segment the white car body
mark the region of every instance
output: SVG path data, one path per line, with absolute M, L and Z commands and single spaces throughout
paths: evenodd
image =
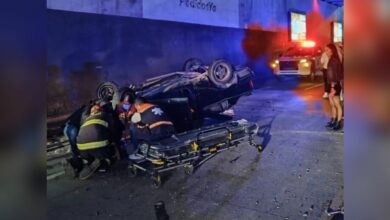
M 312 76 L 317 75 L 317 72 L 322 72 L 319 71 L 321 66 L 319 62 L 320 61 L 321 49 L 317 47 L 316 48 L 314 43 L 313 46 L 305 47 L 298 45 L 291 47 L 279 55 L 279 57 L 270 64 L 273 70 L 274 74 L 279 75 L 293 75 L 308 76 Z
M 275 62 L 274 73 L 277 75 L 296 75 L 309 76 L 311 73 L 311 62 L 312 61 L 307 58 L 299 57 L 281 57 L 276 61 Z

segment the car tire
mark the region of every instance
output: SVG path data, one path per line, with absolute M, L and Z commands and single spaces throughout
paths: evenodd
M 200 66 L 204 63 L 199 59 L 195 58 L 191 58 L 187 60 L 184 63 L 184 65 L 183 70 L 187 72 L 191 72 L 194 71 L 195 68 L 196 70 L 195 66 Z
M 233 68 L 228 62 L 222 59 L 213 62 L 211 66 L 208 71 L 208 76 L 211 82 L 218 88 L 226 89 L 233 85 L 237 83 L 237 77 L 234 73 Z
M 100 99 L 106 100 L 110 97 L 109 96 L 113 97 L 111 99 L 118 93 L 118 85 L 115 83 L 111 81 L 106 81 L 108 82 L 104 82 L 99 85 L 96 92 L 97 92 L 97 97 Z

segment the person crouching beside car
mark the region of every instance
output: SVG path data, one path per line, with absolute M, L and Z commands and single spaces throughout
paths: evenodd
M 122 139 L 125 138 L 127 138 L 127 132 L 131 116 L 136 112 L 136 110 L 133 103 L 134 103 L 134 95 L 129 93 L 125 93 L 121 98 L 119 103 L 116 106 L 115 111 L 119 118 L 124 128 L 124 132 L 122 135 Z
M 112 144 L 113 138 L 112 140 L 114 129 L 112 120 L 107 112 L 103 111 L 102 107 L 98 104 L 96 104 L 91 107 L 91 113 L 85 120 L 80 127 L 80 130 L 77 139 L 77 147 L 80 153 L 82 159 L 83 159 L 89 162 L 84 166 L 79 174 L 79 179 L 84 180 L 89 178 L 96 170 L 100 168 L 105 169 L 113 162 L 113 157 L 115 153 L 115 150 Z
M 134 104 L 136 111 L 132 116 L 131 120 L 130 131 L 133 146 L 132 153 L 128 151 L 130 160 L 136 160 L 140 158 L 135 155 L 137 151 L 138 142 L 141 140 L 146 141 L 155 141 L 160 140 L 164 138 L 170 137 L 174 132 L 174 127 L 172 122 L 170 121 L 165 113 L 159 106 L 146 102 L 145 98 L 141 97 L 136 98 Z

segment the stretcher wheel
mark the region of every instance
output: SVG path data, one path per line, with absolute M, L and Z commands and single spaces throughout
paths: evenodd
M 128 169 L 128 175 L 131 177 L 136 177 L 138 173 L 137 168 L 134 166 L 129 166 Z
M 194 172 L 194 166 L 191 164 L 187 164 L 183 166 L 185 167 L 184 168 L 185 174 L 190 175 L 192 175 Z
M 152 179 L 152 187 L 156 189 L 160 188 L 161 184 L 161 176 L 158 174 L 157 174 L 153 176 Z
M 261 144 L 257 144 L 259 145 L 256 145 L 256 147 L 259 153 L 261 153 L 263 150 L 263 146 Z

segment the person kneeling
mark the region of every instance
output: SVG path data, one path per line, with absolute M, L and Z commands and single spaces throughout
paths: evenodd
M 113 157 L 115 154 L 115 150 L 112 144 L 111 146 L 112 138 L 112 133 L 113 129 L 112 120 L 110 120 L 110 116 L 97 104 L 91 108 L 91 113 L 86 119 L 80 128 L 79 134 L 77 138 L 77 147 L 80 153 L 82 159 L 88 161 L 86 166 L 85 164 L 79 174 L 79 179 L 84 180 L 89 178 L 97 169 L 101 169 L 106 170 L 113 161 Z
M 140 97 L 135 100 L 134 105 L 136 110 L 131 119 L 130 132 L 133 146 L 135 149 L 130 150 L 133 152 L 129 152 L 129 160 L 137 160 L 141 158 L 136 155 L 138 149 L 138 143 L 140 140 L 147 141 L 157 141 L 171 136 L 174 132 L 174 127 L 172 122 L 168 118 L 164 111 L 158 106 L 147 102 L 144 97 Z

